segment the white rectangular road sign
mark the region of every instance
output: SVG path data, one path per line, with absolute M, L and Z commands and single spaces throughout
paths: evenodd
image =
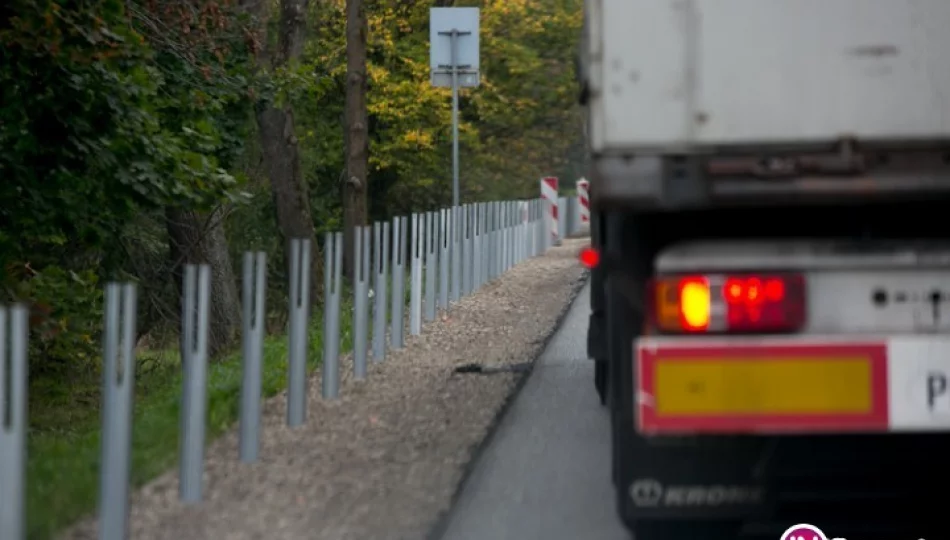
M 480 44 L 479 33 L 479 8 L 469 7 L 450 7 L 446 8 L 430 8 L 430 77 L 432 85 L 438 87 L 452 87 L 452 32 L 456 31 L 456 59 L 455 64 L 459 70 L 458 82 L 460 87 L 477 87 L 479 83 L 479 48 Z

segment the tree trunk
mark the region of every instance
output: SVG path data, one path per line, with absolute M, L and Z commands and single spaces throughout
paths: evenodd
M 368 138 L 368 119 L 366 99 L 367 86 L 366 77 L 367 52 L 366 48 L 367 26 L 363 10 L 363 0 L 346 0 L 346 32 L 347 68 L 344 133 L 346 144 L 346 180 L 343 187 L 344 263 L 344 271 L 351 280 L 354 274 L 355 228 L 367 224 L 367 200 L 369 143 Z
M 280 108 L 269 106 L 257 114 L 258 126 L 265 168 L 270 182 L 279 233 L 284 255 L 284 269 L 290 270 L 289 241 L 294 238 L 309 239 L 311 246 L 311 260 L 309 266 L 311 273 L 311 309 L 316 306 L 320 297 L 319 292 L 322 285 L 322 267 L 312 221 L 308 189 L 300 167 L 300 158 L 295 129 L 293 112 L 290 107 Z
M 169 237 L 169 254 L 172 265 L 172 275 L 181 299 L 183 292 L 183 267 L 184 263 L 209 264 L 211 271 L 211 286 L 209 318 L 208 353 L 213 357 L 227 350 L 234 342 L 241 329 L 241 310 L 240 301 L 224 228 L 225 207 L 221 207 L 208 214 L 168 207 L 166 211 L 166 226 Z
M 284 268 L 289 269 L 289 241 L 294 238 L 309 239 L 311 244 L 311 308 L 317 305 L 322 284 L 322 266 L 313 226 L 308 189 L 301 168 L 298 141 L 296 136 L 293 110 L 289 104 L 278 108 L 273 102 L 263 101 L 258 106 L 257 121 L 265 172 L 270 182 L 279 233 L 284 255 Z M 281 0 L 277 48 L 271 55 L 261 48 L 257 59 L 261 68 L 279 68 L 296 63 L 302 53 L 308 0 Z M 266 5 L 262 0 L 245 0 L 241 3 L 251 15 L 257 18 L 257 32 L 265 33 Z M 266 34 L 260 38 L 261 43 L 267 43 Z

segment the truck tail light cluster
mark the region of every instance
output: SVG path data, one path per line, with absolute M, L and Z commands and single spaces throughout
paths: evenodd
M 805 321 L 805 280 L 801 274 L 712 274 L 668 276 L 657 278 L 651 282 L 648 297 L 651 303 L 648 310 L 652 318 L 652 324 L 658 331 L 668 333 L 745 333 L 792 332 L 800 329 Z

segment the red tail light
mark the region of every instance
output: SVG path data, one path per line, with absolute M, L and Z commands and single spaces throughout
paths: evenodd
M 731 275 L 697 275 L 660 277 L 651 283 L 649 297 L 652 303 L 649 310 L 654 327 L 661 332 L 674 333 L 735 333 L 790 332 L 798 330 L 803 326 L 805 317 L 805 280 L 801 274 L 735 274 Z
M 600 255 L 598 251 L 592 247 L 588 246 L 581 250 L 579 254 L 579 259 L 582 265 L 589 269 L 595 268 L 600 263 Z

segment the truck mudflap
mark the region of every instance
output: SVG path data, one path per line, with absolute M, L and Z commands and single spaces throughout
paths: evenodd
M 635 430 L 644 436 L 712 434 L 729 435 L 755 434 L 770 435 L 840 434 L 907 432 L 950 432 L 950 336 L 928 335 L 894 336 L 803 336 L 690 338 L 646 337 L 634 341 L 634 405 Z

